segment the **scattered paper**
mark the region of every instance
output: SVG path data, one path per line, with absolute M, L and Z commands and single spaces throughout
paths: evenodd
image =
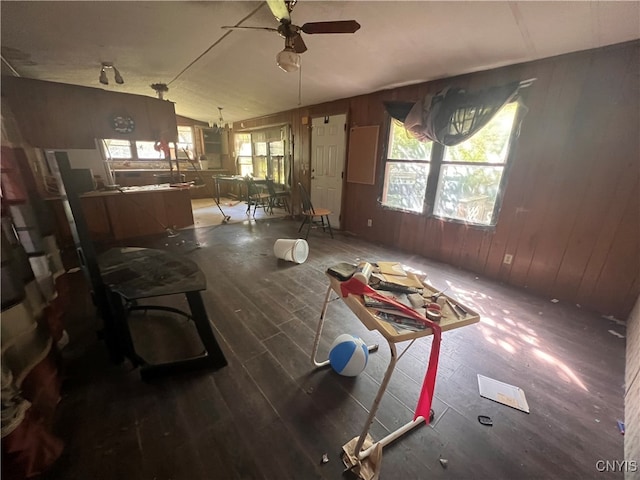
M 75 273 L 81 270 L 80 267 L 75 267 L 70 269 L 66 272 L 69 273 Z
M 439 461 L 441 465 L 444 469 L 446 469 L 448 465 L 448 460 L 443 458 L 440 458 Z
M 325 452 L 322 456 L 321 463 L 324 464 L 328 463 L 329 461 L 328 455 Z
M 559 301 L 559 300 L 554 298 L 554 299 L 549 300 L 553 303 L 558 303 Z
M 483 397 L 525 412 L 529 414 L 529 406 L 526 399 L 524 391 L 518 387 L 478 374 L 479 393 Z

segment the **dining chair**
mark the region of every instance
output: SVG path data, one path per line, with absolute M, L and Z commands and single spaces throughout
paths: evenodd
M 252 205 L 254 206 L 253 216 L 254 218 L 257 208 L 262 208 L 266 212 L 269 207 L 270 195 L 261 191 L 253 179 L 247 179 L 248 200 L 248 204 L 247 213 L 248 215 Z
M 305 241 L 308 237 L 311 226 L 313 223 L 320 224 L 325 232 L 327 227 L 332 239 L 333 237 L 332 229 L 331 227 L 329 217 L 332 213 L 331 210 L 324 208 L 314 208 L 308 193 L 301 183 L 298 183 L 301 197 L 303 221 L 300 226 L 298 232 L 300 232 L 305 224 L 307 224 L 307 229 L 305 239 Z
M 273 213 L 273 208 L 281 206 L 289 213 L 290 213 L 288 202 L 289 192 L 282 190 L 276 190 L 275 184 L 273 179 L 267 178 L 266 181 L 267 189 L 270 197 L 269 200 L 269 208 L 271 213 Z

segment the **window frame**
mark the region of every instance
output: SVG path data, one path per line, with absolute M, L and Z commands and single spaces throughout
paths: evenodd
M 155 144 L 156 142 L 152 140 L 112 138 L 99 139 L 105 158 L 111 162 L 155 162 L 168 160 L 164 155 L 164 151 L 157 151 L 157 157 L 140 157 L 138 153 L 138 143 L 150 144 L 151 143 Z M 179 137 L 177 142 L 169 142 L 171 161 L 194 161 L 196 158 L 188 158 L 182 149 L 183 145 L 190 145 L 185 142 L 180 142 Z M 108 144 L 109 141 L 127 142 L 129 147 L 130 157 L 112 157 Z M 184 130 L 188 128 L 191 130 L 191 148 L 186 149 L 192 157 L 195 157 L 195 140 L 193 126 L 178 126 L 178 129 L 182 128 Z
M 243 176 L 250 175 L 256 178 L 270 178 L 278 185 L 287 189 L 292 188 L 289 184 L 292 152 L 288 151 L 290 147 L 291 127 L 287 124 L 234 132 L 234 141 L 236 156 L 236 173 Z M 251 152 L 250 157 L 247 151 L 240 155 L 240 144 L 248 145 Z M 247 167 L 251 168 L 250 174 Z
M 431 157 L 429 161 L 430 165 L 422 211 L 418 212 L 413 210 L 398 208 L 382 203 L 386 183 L 387 167 L 387 162 L 424 163 L 424 160 L 409 160 L 389 158 L 389 145 L 391 133 L 391 127 L 394 120 L 391 116 L 387 115 L 387 135 L 385 146 L 384 168 L 381 169 L 382 180 L 381 185 L 382 190 L 378 202 L 383 209 L 424 216 L 452 223 L 462 224 L 472 227 L 485 230 L 494 230 L 497 226 L 499 214 L 502 204 L 509 174 L 513 160 L 513 155 L 517 138 L 519 137 L 522 119 L 527 110 L 519 96 L 510 102 L 516 104 L 516 110 L 510 134 L 507 143 L 504 163 L 444 161 L 447 146 L 432 141 Z M 434 210 L 443 165 L 469 165 L 481 167 L 502 167 L 502 172 L 491 216 L 490 224 L 478 223 L 436 214 Z

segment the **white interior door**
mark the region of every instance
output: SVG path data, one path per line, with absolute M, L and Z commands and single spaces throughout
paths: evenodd
M 331 210 L 330 220 L 332 227 L 340 228 L 341 201 L 344 173 L 346 146 L 346 113 L 334 116 L 315 118 L 312 121 L 311 190 L 310 194 L 313 205 Z

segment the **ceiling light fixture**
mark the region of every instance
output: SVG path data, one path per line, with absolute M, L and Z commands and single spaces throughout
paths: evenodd
M 279 68 L 288 73 L 297 71 L 300 67 L 300 56 L 294 49 L 293 42 L 292 38 L 287 37 L 285 40 L 285 47 L 282 51 L 277 54 L 276 58 L 276 62 Z
M 114 79 L 117 84 L 123 84 L 124 80 L 117 68 L 113 66 L 113 63 L 109 62 L 101 62 L 101 68 L 99 78 L 100 83 L 106 85 L 109 83 L 106 72 L 107 69 L 112 69 L 114 72 Z
M 219 123 L 217 123 L 209 122 L 209 126 L 215 131 L 217 132 L 221 132 L 229 128 L 228 124 L 225 124 L 224 121 L 222 113 L 223 107 L 217 107 L 219 111 Z
M 168 92 L 169 89 L 166 83 L 155 83 L 150 85 L 151 88 L 156 92 L 158 99 L 164 100 L 164 93 Z

